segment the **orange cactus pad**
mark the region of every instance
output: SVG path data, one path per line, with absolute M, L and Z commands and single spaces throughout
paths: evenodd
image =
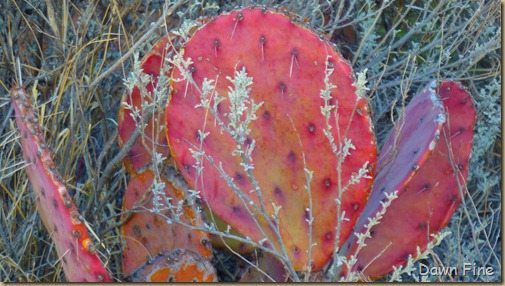
M 167 252 L 161 253 L 160 254 L 137 269 L 130 275 L 129 279 L 133 282 L 217 282 L 217 276 L 214 268 L 211 263 L 199 255 L 191 251 L 184 249 L 178 249 Z
M 134 176 L 130 181 L 124 196 L 123 208 L 125 211 L 134 210 L 135 212 L 122 227 L 123 243 L 124 248 L 123 271 L 126 275 L 130 273 L 146 261 L 161 252 L 181 248 L 191 250 L 206 258 L 211 257 L 210 238 L 208 234 L 201 231 L 189 230 L 188 227 L 176 223 L 168 224 L 165 217 L 149 211 L 154 208 L 153 201 L 153 193 L 146 193 L 152 186 L 154 179 L 154 173 L 148 169 L 142 173 Z M 165 187 L 164 191 L 167 198 L 172 198 L 171 202 L 174 206 L 178 205 L 179 201 L 184 200 L 183 193 L 172 186 L 170 182 L 162 178 L 161 180 L 165 183 Z M 183 214 L 180 219 L 190 224 L 195 225 L 198 221 L 201 225 L 201 219 L 200 214 L 195 210 L 195 206 L 183 206 L 182 210 Z M 171 211 L 167 210 L 161 212 L 168 217 L 173 217 Z

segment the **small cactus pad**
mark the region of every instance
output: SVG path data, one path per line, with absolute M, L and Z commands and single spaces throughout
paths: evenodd
M 340 244 L 347 238 L 369 194 L 376 157 L 376 146 L 366 100 L 356 94 L 351 68 L 334 47 L 309 30 L 298 25 L 282 14 L 258 8 L 248 8 L 219 16 L 198 29 L 183 49 L 184 60 L 190 58 L 192 62 L 188 69 L 174 68 L 172 96 L 167 108 L 167 136 L 176 164 L 192 188 L 198 189 L 211 210 L 244 236 L 280 251 L 279 242 L 273 231 L 274 204 L 281 207 L 279 211 L 280 233 L 288 255 L 296 270 L 308 269 L 310 205 L 305 168 L 314 172 L 310 186 L 313 209 L 311 261 L 313 270 L 321 269 L 330 258 L 335 245 L 337 222 L 343 222 L 339 238 Z M 250 86 L 249 100 L 262 104 L 255 113 L 258 117 L 249 124 L 250 132 L 240 146 L 245 151 L 255 142 L 251 157 L 254 169 L 244 170 L 242 157 L 233 153 L 238 145 L 232 137 L 218 125 L 216 116 L 228 127 L 234 112 L 230 111 L 230 91 L 233 87 L 231 80 L 237 78 L 244 69 L 253 82 Z M 330 131 L 337 149 L 348 141 L 355 147 L 343 161 L 338 175 L 339 162 L 325 134 L 326 119 L 321 110 L 325 106 L 325 102 L 335 106 L 328 121 L 333 127 Z M 203 108 L 195 108 L 200 102 L 204 79 L 214 80 L 215 88 L 210 96 L 218 95 L 226 99 L 217 105 L 217 114 Z M 203 163 L 202 175 L 197 177 L 196 161 L 190 149 L 195 150 L 200 146 L 207 156 Z M 262 215 L 251 203 L 261 209 L 260 200 L 248 172 L 252 172 L 262 194 L 266 215 Z M 219 171 L 219 165 L 246 197 L 243 202 Z M 365 165 L 368 169 L 364 171 L 369 177 L 347 186 L 352 176 L 356 176 Z M 340 201 L 341 208 L 346 214 L 345 220 L 337 210 L 339 186 L 347 189 Z M 330 98 L 327 102 L 320 95 L 326 89 L 325 78 L 337 88 L 330 89 Z M 192 80 L 177 81 L 190 72 Z M 208 136 L 200 143 L 201 134 L 208 132 Z M 211 98 L 210 107 L 215 102 Z
M 184 249 L 176 249 L 171 251 L 159 253 L 156 257 L 146 262 L 132 273 L 129 278 L 132 282 L 217 282 L 217 276 L 213 265 L 203 257 L 191 251 Z
M 151 76 L 151 82 L 145 87 L 148 93 L 143 96 L 138 86 L 134 87 L 132 93 L 124 94 L 119 111 L 118 129 L 119 133 L 118 137 L 121 148 L 127 141 L 140 122 L 139 118 L 134 119 L 132 116 L 132 109 L 126 108 L 125 104 L 130 106 L 139 110 L 139 116 L 143 116 L 143 109 L 142 105 L 153 102 L 152 93 L 156 87 L 162 64 L 169 64 L 164 59 L 166 55 L 171 50 L 170 41 L 172 36 L 168 35 L 160 39 L 153 47 L 150 53 L 145 56 L 142 61 L 140 66 L 144 73 Z M 152 116 L 147 122 L 144 131 L 136 141 L 123 161 L 128 172 L 133 173 L 137 172 L 152 161 L 151 150 L 156 146 L 155 152 L 162 154 L 169 154 L 168 150 L 165 127 L 165 111 L 161 109 L 154 112 Z
M 276 257 L 268 253 L 264 252 L 262 253 L 258 253 L 253 262 L 252 260 L 252 265 L 248 265 L 248 268 L 245 273 L 241 276 L 240 282 L 252 283 L 261 282 L 293 282 L 288 276 L 284 266 Z
M 385 194 L 398 189 L 398 196 L 387 209 L 386 213 L 379 224 L 371 228 L 371 238 L 364 239 L 366 246 L 361 249 L 357 255 L 357 262 L 353 270 L 363 271 L 364 277 L 377 278 L 393 271 L 393 266 L 405 265 L 409 256 L 416 257 L 418 246 L 423 252 L 432 239 L 431 234 L 437 233 L 448 224 L 462 197 L 468 173 L 468 166 L 472 145 L 476 116 L 471 97 L 457 82 L 443 82 L 437 90 L 434 81 L 427 89 L 413 99 L 405 111 L 405 124 L 401 131 L 393 129 L 387 142 L 379 154 L 377 181 L 375 181 L 369 203 L 363 213 L 364 219 L 373 216 L 380 208 L 380 201 L 385 198 Z M 443 104 L 446 117 L 440 132 L 434 131 L 440 128 L 432 122 L 431 128 L 421 129 L 425 121 L 442 121 L 440 117 L 435 117 L 432 97 L 436 105 Z M 411 152 L 429 153 L 423 156 L 424 164 L 408 159 L 421 156 Z M 369 221 L 360 218 L 355 231 L 364 232 L 363 225 Z M 401 135 L 397 146 L 392 146 L 391 138 L 397 136 L 399 131 Z M 353 254 L 357 247 L 355 238 L 347 253 Z M 385 156 L 391 156 L 390 150 L 396 150 L 397 155 L 386 161 Z M 380 178 L 389 177 L 389 173 L 393 174 L 389 179 L 379 180 Z M 410 170 L 407 175 L 401 169 Z M 396 178 L 400 173 L 404 178 Z M 438 91 L 438 95 L 434 96 L 434 91 Z M 415 128 L 414 132 L 407 128 Z
M 52 237 L 66 277 L 69 282 L 101 282 L 112 281 L 107 271 L 98 256 L 98 252 L 90 237 L 87 229 L 78 210 L 69 194 L 60 174 L 42 135 L 42 129 L 36 116 L 30 99 L 22 87 L 14 87 L 11 92 L 12 103 L 16 114 L 16 124 L 20 132 L 20 140 L 24 159 L 27 164 L 26 169 L 36 201 L 39 213 L 45 226 Z
M 165 218 L 158 214 L 149 211 L 154 208 L 152 192 L 148 192 L 152 187 L 154 179 L 154 174 L 151 170 L 147 169 L 143 173 L 135 175 L 130 181 L 124 196 L 123 209 L 126 211 L 133 210 L 134 214 L 129 218 L 122 228 L 124 251 L 124 258 L 122 262 L 124 274 L 129 274 L 148 259 L 153 257 L 160 252 L 172 250 L 178 248 L 185 248 L 193 251 L 207 258 L 211 256 L 210 243 L 209 235 L 203 232 L 194 230 L 189 230 L 188 227 L 175 223 L 169 224 Z M 181 191 L 173 187 L 170 182 L 162 178 L 161 180 L 165 185 L 164 191 L 167 198 L 172 198 L 171 203 L 177 207 L 179 202 L 184 199 Z M 183 213 L 180 219 L 190 224 L 194 225 L 198 222 L 201 224 L 200 214 L 191 206 L 182 206 L 181 212 Z M 174 215 L 168 209 L 161 213 L 170 218 Z M 160 202 L 165 206 L 165 202 Z
M 232 251 L 242 255 L 244 255 L 248 253 L 254 249 L 254 246 L 251 244 L 224 236 L 220 236 L 216 234 L 211 234 L 212 248 L 227 251 L 231 249 Z M 224 233 L 227 229 L 229 225 L 224 221 L 217 216 L 211 213 L 207 207 L 201 208 L 205 211 L 207 220 L 211 222 L 215 225 L 217 229 Z M 240 234 L 234 228 L 228 229 L 229 234 L 241 237 Z

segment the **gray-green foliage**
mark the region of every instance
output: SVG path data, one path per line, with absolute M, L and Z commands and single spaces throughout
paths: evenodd
M 487 85 L 483 86 L 479 89 L 474 101 L 478 114 L 478 121 L 476 122 L 475 131 L 476 135 L 474 139 L 474 146 L 472 150 L 472 154 L 470 168 L 471 172 L 469 177 L 470 181 L 474 181 L 476 189 L 484 190 L 494 186 L 501 182 L 501 174 L 496 170 L 490 173 L 489 164 L 492 164 L 492 152 L 497 139 L 501 134 L 501 117 L 502 113 L 501 106 L 501 76 L 497 76 Z

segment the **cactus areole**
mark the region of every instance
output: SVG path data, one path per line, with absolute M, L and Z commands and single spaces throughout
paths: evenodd
M 335 247 L 337 234 L 336 226 L 340 223 L 339 246 L 347 238 L 368 197 L 376 158 L 376 146 L 366 100 L 357 94 L 350 66 L 331 44 L 309 30 L 298 25 L 282 14 L 257 8 L 248 8 L 217 17 L 197 30 L 181 51 L 184 60 L 192 59 L 188 67 L 174 67 L 172 93 L 166 112 L 168 141 L 178 166 L 190 186 L 198 191 L 210 209 L 242 234 L 253 241 L 281 252 L 279 240 L 283 242 L 287 254 L 296 270 L 319 270 L 329 261 Z M 231 117 L 239 111 L 230 111 L 231 90 L 236 88 L 238 71 L 244 71 L 253 81 L 248 87 L 248 102 L 263 103 L 255 112 L 257 118 L 249 123 L 250 132 L 245 135 L 242 142 L 233 138 L 225 129 L 233 129 Z M 214 80 L 209 102 L 212 108 L 215 96 L 225 98 L 217 106 L 215 114 L 207 108 L 196 108 L 201 102 L 201 93 L 204 80 Z M 195 167 L 197 163 L 192 150 L 204 152 L 201 173 Z M 254 145 L 250 158 L 233 152 L 239 148 L 246 153 Z M 328 105 L 335 106 L 326 117 L 321 110 Z M 329 96 L 326 101 L 321 95 L 327 89 Z M 309 261 L 308 253 L 310 240 L 313 244 Z M 310 181 L 305 168 L 314 173 Z M 280 238 L 273 232 L 275 228 L 279 228 Z M 245 121 L 245 112 L 238 117 Z M 328 137 L 333 138 L 333 150 Z M 278 208 L 278 220 L 273 219 Z M 219 125 L 221 120 L 225 128 Z

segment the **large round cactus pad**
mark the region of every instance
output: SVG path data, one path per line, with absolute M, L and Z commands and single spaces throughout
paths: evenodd
M 197 30 L 182 51 L 184 59 L 191 58 L 192 63 L 187 69 L 174 67 L 172 96 L 167 108 L 167 134 L 170 147 L 179 168 L 190 185 L 198 190 L 210 209 L 246 237 L 282 252 L 273 228 L 278 228 L 289 258 L 297 271 L 308 268 L 309 235 L 314 245 L 311 250 L 312 271 L 321 269 L 330 258 L 334 249 L 337 223 L 341 223 L 339 240 L 341 244 L 348 236 L 366 201 L 371 185 L 369 177 L 349 185 L 351 180 L 365 165 L 367 174 L 371 177 L 376 158 L 376 148 L 366 101 L 356 93 L 351 68 L 333 46 L 311 31 L 296 24 L 282 14 L 257 8 L 248 8 L 217 17 Z M 258 118 L 249 124 L 250 132 L 241 147 L 244 151 L 256 142 L 251 157 L 254 169 L 250 170 L 260 189 L 266 215 L 260 214 L 260 199 L 252 184 L 251 176 L 243 169 L 241 156 L 232 155 L 237 148 L 235 140 L 217 124 L 217 117 L 228 126 L 230 110 L 229 92 L 233 85 L 230 79 L 243 69 L 253 80 L 248 98 L 263 105 L 255 112 Z M 337 149 L 333 152 L 328 138 L 323 131 L 326 127 L 326 119 L 320 110 L 325 104 L 320 92 L 325 89 L 325 77 L 336 87 L 331 90 L 331 99 L 326 103 L 336 106 L 328 122 L 333 126 L 330 131 Z M 201 101 L 203 79 L 214 80 L 215 89 L 211 96 L 218 95 L 226 99 L 217 106 L 217 114 L 203 108 L 195 108 Z M 199 150 L 205 151 L 202 174 L 198 175 L 192 150 Z M 345 141 L 349 141 L 355 147 L 347 157 L 340 156 Z M 313 172 L 309 196 L 305 168 Z M 274 205 L 280 206 L 278 226 L 273 220 Z M 242 200 L 230 186 L 230 181 L 247 197 Z M 346 190 L 339 201 L 345 218 L 337 210 L 338 192 Z M 200 131 L 210 133 L 201 143 Z M 313 218 L 312 227 L 309 227 L 311 202 Z M 183 78 L 189 71 L 191 79 Z M 230 180 L 222 178 L 225 172 Z

